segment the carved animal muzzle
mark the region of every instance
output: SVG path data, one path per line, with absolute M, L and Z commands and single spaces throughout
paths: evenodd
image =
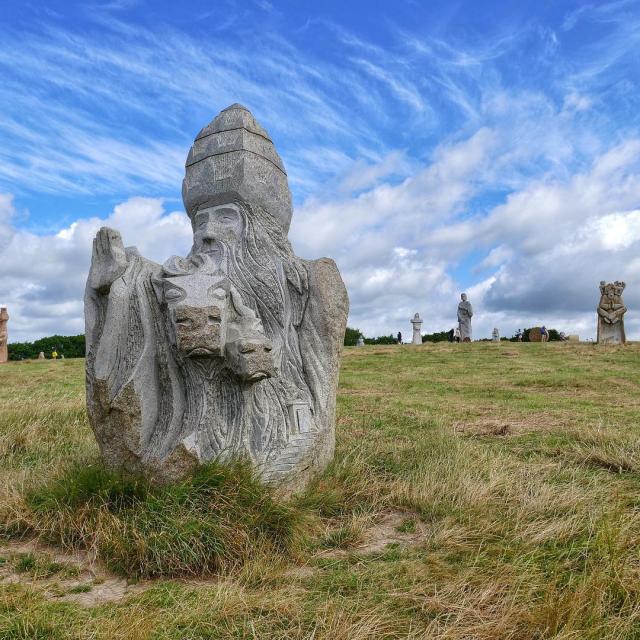
M 175 322 L 177 347 L 182 353 L 190 357 L 222 357 L 224 353 L 224 337 L 223 308 L 214 305 L 199 307 L 180 305 L 175 308 Z
M 254 382 L 276 375 L 276 370 L 273 355 L 273 347 L 271 341 L 264 336 L 257 332 L 252 332 L 239 336 L 235 339 L 227 343 L 225 347 L 226 366 L 244 382 Z

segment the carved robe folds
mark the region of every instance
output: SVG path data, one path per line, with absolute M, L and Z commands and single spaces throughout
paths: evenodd
M 294 256 L 286 236 L 290 218 L 290 196 L 281 192 L 287 176 L 268 136 L 244 107 L 234 105 L 220 114 L 195 140 L 201 155 L 194 173 L 188 163 L 182 194 L 194 229 L 194 246 L 186 258 L 173 257 L 162 266 L 141 257 L 135 248 L 124 249 L 119 233 L 103 227 L 96 237 L 85 299 L 87 347 L 87 398 L 90 421 L 106 462 L 163 481 L 176 479 L 201 462 L 238 456 L 251 459 L 265 480 L 298 491 L 333 458 L 335 401 L 341 349 L 348 310 L 348 295 L 334 262 L 328 259 L 305 261 Z M 271 187 L 261 192 L 265 180 Z

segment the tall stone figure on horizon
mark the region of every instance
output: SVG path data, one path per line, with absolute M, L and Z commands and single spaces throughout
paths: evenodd
M 471 319 L 473 315 L 473 311 L 471 303 L 467 299 L 467 293 L 461 293 L 461 300 L 458 306 L 457 317 L 459 325 L 460 339 L 461 342 L 470 342 L 472 338 L 472 334 Z
M 292 212 L 291 198 L 284 166 L 269 136 L 245 107 L 235 104 L 224 110 L 198 134 L 187 158 L 182 194 L 194 233 L 193 246 L 187 257 L 171 257 L 163 266 L 142 257 L 134 247 L 124 248 L 119 232 L 102 227 L 95 239 L 85 298 L 87 349 L 87 401 L 90 421 L 106 462 L 163 481 L 179 478 L 194 466 L 210 460 L 243 457 L 253 462 L 264 480 L 296 491 L 330 462 L 334 452 L 335 402 L 340 356 L 348 312 L 348 295 L 334 261 L 324 258 L 308 262 L 295 256 L 287 238 Z
M 420 317 L 418 312 L 416 312 L 411 320 L 412 326 L 412 344 L 417 345 L 421 345 L 422 341 L 421 326 L 422 328 L 423 321 Z
M 599 344 L 616 343 L 626 343 L 626 338 L 623 317 L 627 310 L 622 299 L 622 294 L 626 286 L 625 282 L 618 281 L 611 283 L 607 283 L 601 280 L 600 285 L 601 297 L 597 308 L 598 320 L 597 340 Z
M 0 310 L 0 364 L 8 362 L 8 330 L 7 326 L 9 318 L 8 312 L 6 307 L 2 307 Z

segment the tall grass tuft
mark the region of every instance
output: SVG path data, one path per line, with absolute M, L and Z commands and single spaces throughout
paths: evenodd
M 99 464 L 73 466 L 52 480 L 30 490 L 26 496 L 27 513 L 24 520 L 28 529 L 46 542 L 66 547 L 92 550 L 105 565 L 116 573 L 129 577 L 186 576 L 222 574 L 242 565 L 255 547 L 267 548 L 274 554 L 284 554 L 291 550 L 299 536 L 304 518 L 304 510 L 277 500 L 272 490 L 260 483 L 246 462 L 235 462 L 228 464 L 213 463 L 201 468 L 192 476 L 177 485 L 155 486 L 142 479 L 109 470 Z

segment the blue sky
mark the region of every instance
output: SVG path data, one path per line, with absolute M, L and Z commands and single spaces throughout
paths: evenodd
M 245 104 L 272 136 L 287 168 L 296 207 L 290 237 L 297 254 L 311 259 L 325 254 L 337 260 L 353 302 L 350 323 L 369 335 L 410 330 L 409 318 L 419 310 L 428 332 L 453 327 L 459 293 L 466 289 L 476 309 L 475 337 L 489 336 L 494 325 L 508 336 L 519 327 L 543 324 L 585 337 L 594 336 L 599 280 L 626 280 L 627 334 L 640 340 L 640 4 L 636 2 L 269 2 L 262 0 L 207 2 L 21 2 L 5 0 L 0 7 L 0 246 L 0 303 L 9 305 L 11 340 L 82 331 L 82 294 L 92 236 L 102 223 L 121 229 L 126 241 L 156 261 L 189 251 L 190 233 L 179 196 L 185 157 L 197 131 L 233 101 Z

